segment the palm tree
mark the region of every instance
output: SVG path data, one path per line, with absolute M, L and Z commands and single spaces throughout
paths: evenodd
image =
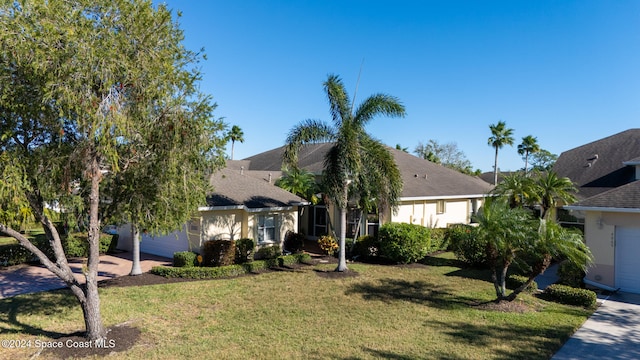
M 285 163 L 292 167 L 297 167 L 298 151 L 302 145 L 315 142 L 332 141 L 333 145 L 326 155 L 324 165 L 323 184 L 328 198 L 340 209 L 339 264 L 335 271 L 346 271 L 345 239 L 346 235 L 346 218 L 350 187 L 355 191 L 351 193 L 358 195 L 365 193 L 374 195 L 379 203 L 387 204 L 395 208 L 402 184 L 399 171 L 392 156 L 383 144 L 369 135 L 365 130 L 365 125 L 378 115 L 395 116 L 404 116 L 406 110 L 397 98 L 384 94 L 376 94 L 367 98 L 355 109 L 340 78 L 330 74 L 323 85 L 329 101 L 332 124 L 316 120 L 306 120 L 291 129 L 287 138 L 284 159 Z
M 568 204 L 575 202 L 576 200 L 575 194 L 577 190 L 571 180 L 567 177 L 559 178 L 556 173 L 552 171 L 549 171 L 545 173 L 538 173 L 534 184 L 537 195 L 537 201 L 541 208 L 541 212 L 540 217 L 544 219 L 549 218 L 553 211 L 559 203 Z
M 488 138 L 488 145 L 489 145 L 495 148 L 494 175 L 494 185 L 498 184 L 497 183 L 498 171 L 498 150 L 505 145 L 513 145 L 514 139 L 512 136 L 514 129 L 506 128 L 506 124 L 504 121 L 500 121 L 496 124 L 490 125 L 490 129 L 492 136 Z
M 518 153 L 524 156 L 525 164 L 525 175 L 528 171 L 528 159 L 530 154 L 536 153 L 540 151 L 540 147 L 537 142 L 537 138 L 531 135 L 522 138 L 522 143 L 518 145 Z
M 231 160 L 233 160 L 234 156 L 234 145 L 237 140 L 241 143 L 245 142 L 244 141 L 244 134 L 240 127 L 236 125 L 233 125 L 231 129 L 228 133 L 226 137 L 226 138 L 232 142 L 231 155 Z
M 313 173 L 297 167 L 295 167 L 290 170 L 285 168 L 283 171 L 284 173 L 282 177 L 276 181 L 275 185 L 281 188 L 306 199 L 311 201 L 314 204 L 318 202 L 318 199 L 315 194 L 318 187 Z
M 534 183 L 532 179 L 520 173 L 514 173 L 508 176 L 505 176 L 502 180 L 491 192 L 493 194 L 506 199 L 511 209 L 512 208 L 522 207 L 531 204 L 537 197 L 535 192 Z

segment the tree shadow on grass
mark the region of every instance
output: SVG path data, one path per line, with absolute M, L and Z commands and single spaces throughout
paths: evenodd
M 366 282 L 355 284 L 346 290 L 345 294 L 349 295 L 354 294 L 361 294 L 365 300 L 371 300 L 382 301 L 388 303 L 396 301 L 408 301 L 414 303 L 446 309 L 452 309 L 462 307 L 467 307 L 478 303 L 475 299 L 456 295 L 447 288 L 439 285 L 422 281 L 410 281 L 395 279 L 381 279 L 380 281 L 374 282 Z
M 70 334 L 49 331 L 33 325 L 33 324 L 21 322 L 18 318 L 19 315 L 54 316 L 58 313 L 78 305 L 78 302 L 68 289 L 47 292 L 45 296 L 41 293 L 17 296 L 0 300 L 0 333 L 7 334 L 25 334 L 37 336 L 45 336 L 51 338 L 59 338 L 63 336 L 67 336 Z
M 461 260 L 455 259 L 449 259 L 433 256 L 428 255 L 419 261 L 420 263 L 431 266 L 442 266 L 462 268 L 469 266 Z
M 465 322 L 446 322 L 430 320 L 425 323 L 425 327 L 439 328 L 442 333 L 450 336 L 452 345 L 457 343 L 475 347 L 493 347 L 492 353 L 495 359 L 548 359 L 557 351 L 573 332 L 573 327 L 568 325 L 550 326 L 545 327 L 528 325 L 521 323 L 507 322 L 499 324 L 476 325 Z

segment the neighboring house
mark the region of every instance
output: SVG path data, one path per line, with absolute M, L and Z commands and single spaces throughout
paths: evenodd
M 164 236 L 142 235 L 141 252 L 172 258 L 174 252 L 190 250 L 198 251 L 205 241 L 214 239 L 235 240 L 242 238 L 253 238 L 258 246 L 281 245 L 288 231 L 298 232 L 299 207 L 309 204 L 306 200 L 277 187 L 265 179 L 261 178 L 262 173 L 252 173 L 242 170 L 235 170 L 237 164 L 233 161 L 228 161 L 228 167 L 215 173 L 210 179 L 214 192 L 207 197 L 207 204 L 198 209 L 198 214 L 180 231 Z M 120 228 L 119 249 L 131 250 L 131 232 L 128 226 Z
M 640 136 L 640 129 L 631 129 L 593 142 L 562 153 L 554 166 L 554 170 L 559 176 L 568 177 L 575 183 L 578 189 L 578 202 L 565 207 L 573 218 L 573 222 L 583 225 L 585 241 L 594 256 L 594 265 L 588 270 L 585 282 L 593 286 L 623 290 L 629 292 L 640 293 L 640 264 L 637 260 L 640 256 L 640 181 Z
M 493 186 L 476 177 L 469 176 L 396 149 L 388 148 L 392 154 L 402 175 L 403 187 L 397 212 L 393 213 L 390 209 L 382 209 L 382 218 L 377 220 L 375 216 L 361 216 L 355 206 L 348 212 L 347 227 L 347 237 L 353 237 L 358 227 L 358 235 L 375 231 L 377 223 L 394 222 L 412 223 L 428 227 L 444 227 L 456 223 L 470 223 L 472 216 L 482 204 L 483 199 Z M 302 214 L 300 228 L 308 237 L 313 238 L 327 234 L 332 224 L 337 234 L 339 225 L 337 209 L 327 209 L 326 205 L 308 206 Z M 325 155 L 331 147 L 333 143 L 307 144 L 300 149 L 298 162 L 299 166 L 313 173 L 319 178 L 323 172 Z M 274 174 L 282 169 L 284 146 L 245 159 L 242 166 L 246 169 Z

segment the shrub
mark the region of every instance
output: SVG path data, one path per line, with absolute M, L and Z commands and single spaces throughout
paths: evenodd
M 425 257 L 429 251 L 430 243 L 429 229 L 418 225 L 402 223 L 389 223 L 380 227 L 378 235 L 380 246 L 380 255 L 398 263 L 408 263 L 415 262 Z
M 448 229 L 444 228 L 434 228 L 430 230 L 430 252 L 442 251 L 447 250 L 448 246 L 448 240 L 447 235 Z
M 559 284 L 553 284 L 544 289 L 544 294 L 553 300 L 564 304 L 582 306 L 582 307 L 591 308 L 595 307 L 597 299 L 596 293 L 590 290 L 577 288 Z
M 506 284 L 507 288 L 511 289 L 515 289 L 521 286 L 528 281 L 528 277 L 519 275 L 510 275 L 507 279 Z M 534 281 L 525 288 L 524 291 L 531 293 L 537 292 L 538 288 L 538 283 Z
M 377 257 L 379 252 L 379 243 L 376 237 L 371 235 L 365 235 L 358 238 L 351 252 L 351 257 L 357 257 L 358 259 L 365 260 Z
M 585 276 L 585 272 L 580 267 L 569 261 L 563 261 L 558 267 L 557 274 L 559 278 L 558 283 L 569 286 L 579 288 L 583 287 L 583 279 Z
M 339 248 L 339 246 L 334 237 L 329 235 L 326 235 L 321 237 L 316 241 L 318 242 L 318 246 L 329 255 L 334 255 L 335 253 Z
M 173 267 L 192 267 L 197 265 L 197 254 L 193 252 L 189 251 L 184 251 L 180 252 L 175 252 L 173 255 Z
M 31 262 L 38 259 L 31 252 L 19 244 L 12 244 L 0 245 L 0 266 L 8 266 Z M 31 240 L 33 244 L 45 253 L 49 259 L 54 259 L 53 249 L 52 251 L 45 234 L 40 234 Z
M 87 257 L 89 252 L 88 235 L 87 233 L 76 233 L 69 233 L 67 236 L 62 238 L 61 242 L 65 253 L 69 257 Z M 100 254 L 104 254 L 114 250 L 117 245 L 118 239 L 118 234 L 114 235 L 102 233 L 100 234 L 99 251 Z
M 307 254 L 296 254 L 294 255 L 281 256 L 275 259 L 263 260 L 259 260 L 243 264 L 237 264 L 219 267 L 174 267 L 156 266 L 151 269 L 151 273 L 162 276 L 172 278 L 210 279 L 236 276 L 268 269 L 277 266 L 291 265 L 297 263 L 310 263 L 311 257 Z
M 455 254 L 456 258 L 472 266 L 480 266 L 485 265 L 486 259 L 485 250 L 486 246 L 485 242 L 478 239 L 477 234 L 477 227 L 461 224 L 455 224 L 448 228 L 447 235 L 446 237 L 450 248 Z
M 236 249 L 235 254 L 235 263 L 239 264 L 248 262 L 253 261 L 254 254 L 255 248 L 255 243 L 253 239 L 247 238 L 243 238 L 236 241 L 235 244 Z
M 282 255 L 282 253 L 281 248 L 277 245 L 270 245 L 272 246 L 268 246 L 262 247 L 256 252 L 255 257 L 257 259 L 263 260 L 266 259 L 274 259 Z
M 284 249 L 292 253 L 299 253 L 303 252 L 304 248 L 304 244 L 306 237 L 304 234 L 288 231 L 285 237 L 284 244 Z
M 203 256 L 203 266 L 213 266 L 215 267 L 231 265 L 235 259 L 235 249 L 236 251 L 235 241 L 231 240 L 209 240 L 204 243 L 202 248 Z

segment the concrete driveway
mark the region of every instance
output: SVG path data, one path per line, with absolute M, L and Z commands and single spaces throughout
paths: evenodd
M 14 296 L 22 294 L 53 290 L 66 287 L 66 284 L 51 272 L 42 266 L 19 265 L 0 270 L 0 299 Z M 128 275 L 131 269 L 131 252 L 125 252 L 120 254 L 100 256 L 100 263 L 98 267 L 98 281 L 121 276 Z M 142 271 L 147 272 L 154 266 L 167 265 L 171 265 L 172 259 L 165 258 L 143 253 L 142 252 L 140 258 Z M 84 282 L 84 277 L 82 273 L 83 260 L 79 259 L 72 259 L 69 262 L 73 272 L 80 282 Z
M 561 360 L 610 359 L 640 359 L 640 294 L 617 293 L 609 296 L 599 297 L 600 307 L 563 346 L 552 358 L 552 360 Z

